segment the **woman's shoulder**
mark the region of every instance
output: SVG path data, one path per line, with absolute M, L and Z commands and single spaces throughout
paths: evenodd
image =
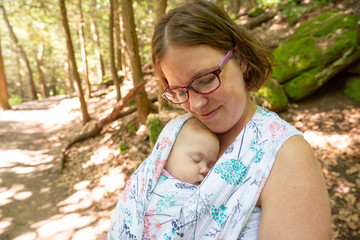
M 317 160 L 311 147 L 303 137 L 299 136 L 294 136 L 286 140 L 281 147 L 277 155 L 272 169 L 267 182 L 261 194 L 261 205 L 263 212 L 262 220 L 263 225 L 259 232 L 261 234 L 272 232 L 279 239 L 285 239 L 289 236 L 295 236 L 298 234 L 306 239 L 330 239 L 331 231 L 331 221 L 329 200 L 323 176 Z

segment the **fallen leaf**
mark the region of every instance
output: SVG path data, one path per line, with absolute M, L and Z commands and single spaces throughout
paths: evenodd
M 352 166 L 351 168 L 346 170 L 346 174 L 349 175 L 353 174 L 354 173 L 359 172 L 359 167 L 357 166 Z
M 355 230 L 357 229 L 357 224 L 351 221 L 352 222 L 347 222 L 347 225 L 350 229 Z

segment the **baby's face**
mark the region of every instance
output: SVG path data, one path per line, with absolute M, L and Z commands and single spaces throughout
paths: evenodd
M 166 169 L 176 178 L 182 181 L 190 183 L 195 185 L 199 185 L 203 180 L 215 163 L 216 163 L 219 150 L 219 146 L 218 139 L 214 136 L 210 134 L 200 133 L 195 133 L 184 138 L 177 145 L 173 150 L 167 164 Z

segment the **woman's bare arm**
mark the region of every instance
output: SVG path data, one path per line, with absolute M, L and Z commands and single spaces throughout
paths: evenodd
M 279 240 L 299 239 L 324 240 L 331 239 L 331 213 L 328 195 L 322 173 L 318 163 L 310 146 L 305 139 L 300 136 L 294 136 L 287 140 L 281 148 L 275 161 L 274 165 L 267 182 L 260 196 L 262 212 L 259 228 L 258 239 L 263 239 L 270 240 L 274 239 Z

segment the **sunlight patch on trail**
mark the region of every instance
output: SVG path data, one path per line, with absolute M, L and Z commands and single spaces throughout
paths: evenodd
M 91 155 L 90 160 L 82 164 L 82 168 L 86 168 L 90 166 L 104 164 L 106 160 L 107 159 L 111 159 L 114 154 L 116 154 L 113 149 L 108 148 L 110 147 L 105 146 L 101 146 Z
M 325 134 L 320 132 L 314 131 L 307 131 L 304 133 L 304 137 L 312 146 L 321 148 L 325 149 L 330 147 L 336 149 L 343 151 L 345 149 L 352 145 L 352 139 L 346 134 Z
M 7 229 L 11 226 L 12 222 L 13 219 L 8 217 L 4 218 L 3 217 L 0 221 L 0 234 L 1 234 L 7 230 L 5 229 Z
M 72 213 L 67 215 L 59 214 L 54 216 L 46 220 L 33 224 L 31 227 L 35 229 L 39 239 L 71 239 L 71 237 L 74 233 L 76 229 L 83 228 L 93 223 L 97 219 L 93 216 L 83 216 L 78 213 Z

